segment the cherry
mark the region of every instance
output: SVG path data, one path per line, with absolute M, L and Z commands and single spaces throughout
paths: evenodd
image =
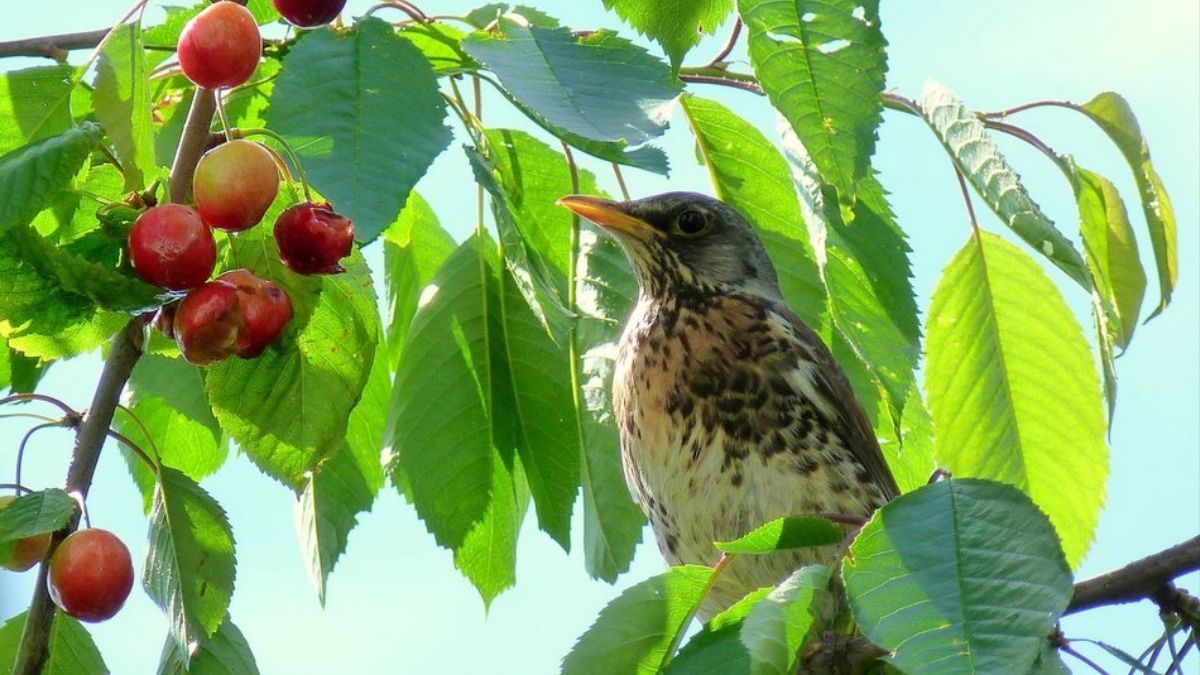
M 173 325 L 176 340 L 186 360 L 197 365 L 208 365 L 225 359 L 237 351 L 239 335 L 243 327 L 236 286 L 224 281 L 212 281 L 194 289 L 180 302 L 175 314 Z
M 333 211 L 331 204 L 306 202 L 287 209 L 278 218 L 274 227 L 274 234 L 281 258 L 288 267 L 299 274 L 331 274 L 343 272 L 344 268 L 337 262 L 350 254 L 354 236 L 353 224 L 349 219 Z
M 177 53 L 180 65 L 186 77 L 197 85 L 209 89 L 238 86 L 246 82 L 256 69 L 262 49 L 260 32 L 252 13 L 237 2 L 221 1 L 207 7 L 185 25 L 178 40 Z
M 51 599 L 66 613 L 82 621 L 97 622 L 109 619 L 121 609 L 133 585 L 133 569 L 128 548 L 111 532 L 96 528 L 74 532 L 59 545 L 51 559 L 47 584 Z
M 243 269 L 236 269 L 220 275 L 217 280 L 234 285 L 237 290 L 238 304 L 243 326 L 238 338 L 237 353 L 239 357 L 248 359 L 259 356 L 267 346 L 276 340 L 293 316 L 292 304 L 289 295 L 275 283 L 262 279 Z
M 304 28 L 312 28 L 329 23 L 337 17 L 346 4 L 346 0 L 273 0 L 273 4 L 279 13 L 289 22 L 296 26 Z
M 277 194 L 280 180 L 278 169 L 270 152 L 259 144 L 245 140 L 235 140 L 220 145 L 204 154 L 196 168 L 193 180 L 193 196 L 202 221 L 213 228 L 234 232 L 248 229 L 259 222 Z
M 50 543 L 51 533 L 44 533 L 0 544 L 0 567 L 17 572 L 26 571 L 45 558 Z M 13 495 L 0 496 L 0 510 L 4 509 L 9 503 L 16 499 Z
M 216 260 L 216 245 L 211 232 L 194 209 L 178 204 L 166 204 L 148 209 L 138 217 L 129 234 L 129 247 L 133 267 L 144 280 L 151 284 L 173 290 L 186 290 L 202 284 L 211 276 Z

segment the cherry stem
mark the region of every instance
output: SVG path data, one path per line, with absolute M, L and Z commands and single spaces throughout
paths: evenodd
M 0 419 L 10 419 L 22 418 L 35 419 L 44 422 L 58 422 L 61 418 L 58 419 L 43 415 L 34 413 L 4 413 L 0 415 Z
M 65 426 L 65 421 L 58 421 L 42 423 L 31 428 L 25 433 L 18 447 L 16 462 L 15 482 L 21 485 L 23 462 L 26 446 L 33 435 L 38 431 L 48 428 Z
M 630 194 L 627 188 L 620 166 L 616 162 L 612 162 L 611 165 L 624 201 L 630 201 Z
M 247 129 L 238 129 L 233 132 L 235 137 L 244 137 L 258 135 L 265 136 L 278 142 L 284 149 L 294 166 L 301 183 L 305 200 L 309 202 L 313 201 L 307 177 L 298 155 L 294 149 L 286 139 L 276 132 L 267 128 L 251 128 Z
M 472 77 L 472 86 L 474 109 L 474 118 L 478 124 L 482 127 L 482 101 L 480 80 L 478 76 Z M 477 231 L 482 234 L 484 230 L 484 188 L 482 184 L 477 182 L 476 188 L 477 204 Z
M 12 490 L 19 495 L 22 491 L 27 494 L 35 492 L 32 489 L 18 483 L 0 483 L 0 490 Z
M 106 435 L 123 444 L 142 460 L 148 467 L 151 471 L 157 475 L 159 467 L 149 455 L 136 443 L 127 437 L 112 429 L 107 429 Z
M 706 582 L 700 594 L 680 625 L 663 657 L 657 672 L 664 672 L 678 650 L 688 628 L 706 598 L 714 587 L 718 579 L 729 566 L 737 555 L 731 553 L 722 553 L 721 557 L 712 568 L 712 573 Z
M 391 0 L 371 6 L 366 12 L 364 16 L 371 16 L 381 9 L 392 8 L 397 9 L 405 13 L 414 21 L 418 23 L 429 23 L 431 18 L 420 9 L 411 3 L 400 0 Z
M 117 409 L 121 410 L 137 424 L 141 431 L 149 442 L 151 448 L 154 453 L 154 457 L 161 460 L 161 453 L 152 435 L 143 421 L 132 409 L 122 404 L 118 404 Z
M 82 415 L 59 399 L 42 394 L 34 393 L 21 393 L 0 398 L 0 405 L 3 405 L 16 402 L 31 401 L 40 401 L 52 404 L 64 412 L 66 419 L 70 420 L 75 423 L 82 419 Z
M 227 142 L 233 140 L 231 134 L 231 130 L 225 110 L 224 94 L 219 90 L 214 92 L 216 107 L 216 111 L 222 127 L 223 133 Z
M 732 52 L 739 38 L 743 25 L 741 18 L 739 16 L 735 21 L 730 34 L 725 44 L 719 52 L 707 63 L 705 67 L 719 67 Z

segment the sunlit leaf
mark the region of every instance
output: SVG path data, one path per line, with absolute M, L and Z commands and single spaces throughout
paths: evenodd
M 674 67 L 678 67 L 684 55 L 706 35 L 713 35 L 733 9 L 733 0 L 697 0 L 670 5 L 665 5 L 655 0 L 604 0 L 605 7 L 616 12 L 624 21 L 646 37 L 659 43 Z
M 70 97 L 75 83 L 73 67 L 66 65 L 53 65 L 16 70 L 0 74 L 0 153 L 4 153 L 31 142 L 66 131 L 71 126 Z
M 775 519 L 756 528 L 743 536 L 731 541 L 714 543 L 718 549 L 728 553 L 751 554 L 760 554 L 799 548 L 830 545 L 840 543 L 845 535 L 844 530 L 825 518 L 804 516 L 793 516 Z
M 156 168 L 148 75 L 149 69 L 144 53 L 140 21 L 119 26 L 110 33 L 99 56 L 93 94 L 93 102 L 96 118 L 104 128 L 106 135 L 112 142 L 124 173 L 126 190 L 140 190 L 153 179 Z
M 200 643 L 196 652 L 188 659 L 171 635 L 167 637 L 156 675 L 258 675 L 259 671 L 249 645 L 240 631 L 227 616 L 214 634 Z
M 103 660 L 99 651 L 87 629 L 77 620 L 61 612 L 55 612 L 48 644 L 49 657 L 41 671 L 41 675 L 108 675 L 109 671 Z M 14 666 L 26 621 L 27 612 L 23 612 L 4 623 L 0 628 L 0 670 L 11 673 Z
M 55 531 L 64 526 L 75 513 L 78 507 L 74 499 L 61 490 L 53 488 L 24 495 L 0 508 L 0 545 L 31 536 Z
M 89 154 L 102 137 L 99 125 L 89 122 L 54 136 L 46 137 L 10 151 L 0 157 L 0 233 L 13 226 L 26 224 L 61 191 L 67 187 L 83 165 Z

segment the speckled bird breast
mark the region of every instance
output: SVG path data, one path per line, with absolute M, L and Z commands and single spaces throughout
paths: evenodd
M 834 412 L 812 384 L 815 363 L 810 349 L 797 338 L 788 322 L 766 301 L 749 296 L 699 295 L 664 300 L 642 295 L 622 335 L 613 386 L 614 407 L 620 430 L 623 465 L 630 488 L 651 522 L 659 547 L 669 564 L 714 564 L 720 557 L 712 542 L 732 539 L 775 517 L 820 512 L 865 514 L 883 500 L 845 444 L 822 420 Z M 803 552 L 739 558 L 727 571 L 703 614 L 710 615 L 756 588 L 775 584 L 801 565 L 830 558 L 833 550 L 811 550 Z

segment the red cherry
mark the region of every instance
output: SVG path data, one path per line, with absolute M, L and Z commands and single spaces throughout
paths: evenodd
M 209 89 L 238 86 L 246 82 L 256 69 L 262 49 L 261 36 L 256 22 L 250 11 L 236 2 L 220 1 L 207 7 L 185 25 L 178 40 L 177 53 L 180 65 L 185 75 L 196 85 Z
M 278 169 L 270 152 L 259 144 L 245 140 L 235 140 L 220 145 L 204 154 L 197 165 L 193 180 L 193 196 L 202 221 L 211 227 L 232 232 L 245 230 L 258 223 L 276 196 L 280 182 Z
M 279 13 L 289 22 L 296 26 L 304 28 L 311 28 L 330 23 L 337 17 L 346 4 L 346 0 L 273 0 L 273 4 Z
M 218 280 L 234 285 L 237 289 L 238 301 L 243 327 L 238 339 L 237 356 L 247 359 L 257 357 L 273 342 L 277 339 L 293 316 L 292 303 L 287 293 L 275 283 L 262 279 L 243 269 L 228 271 L 219 276 Z
M 177 204 L 167 204 L 148 209 L 139 216 L 129 234 L 129 247 L 133 267 L 147 283 L 173 290 L 185 290 L 202 284 L 211 276 L 216 260 L 216 245 L 211 232 L 193 208 Z
M 17 572 L 26 571 L 45 558 L 50 543 L 51 533 L 45 533 L 28 537 L 11 542 L 0 544 L 0 567 Z M 0 496 L 0 510 L 4 509 L 8 504 L 16 499 L 13 495 Z
M 239 334 L 242 329 L 242 320 L 239 308 L 237 288 L 224 281 L 212 281 L 192 290 L 180 303 L 175 313 L 173 328 L 176 340 L 186 360 L 197 365 L 208 365 L 226 359 L 237 351 Z
M 299 274 L 333 274 L 343 272 L 344 268 L 337 262 L 350 254 L 354 237 L 353 225 L 349 219 L 333 211 L 330 203 L 317 204 L 306 202 L 287 209 L 279 216 L 274 227 L 274 234 L 281 258 L 288 267 Z
M 116 536 L 105 530 L 93 528 L 75 532 L 66 538 L 56 550 L 51 560 L 47 586 L 52 599 L 64 612 L 82 621 L 97 622 L 109 619 L 121 609 L 133 585 L 133 570 L 129 550 Z

